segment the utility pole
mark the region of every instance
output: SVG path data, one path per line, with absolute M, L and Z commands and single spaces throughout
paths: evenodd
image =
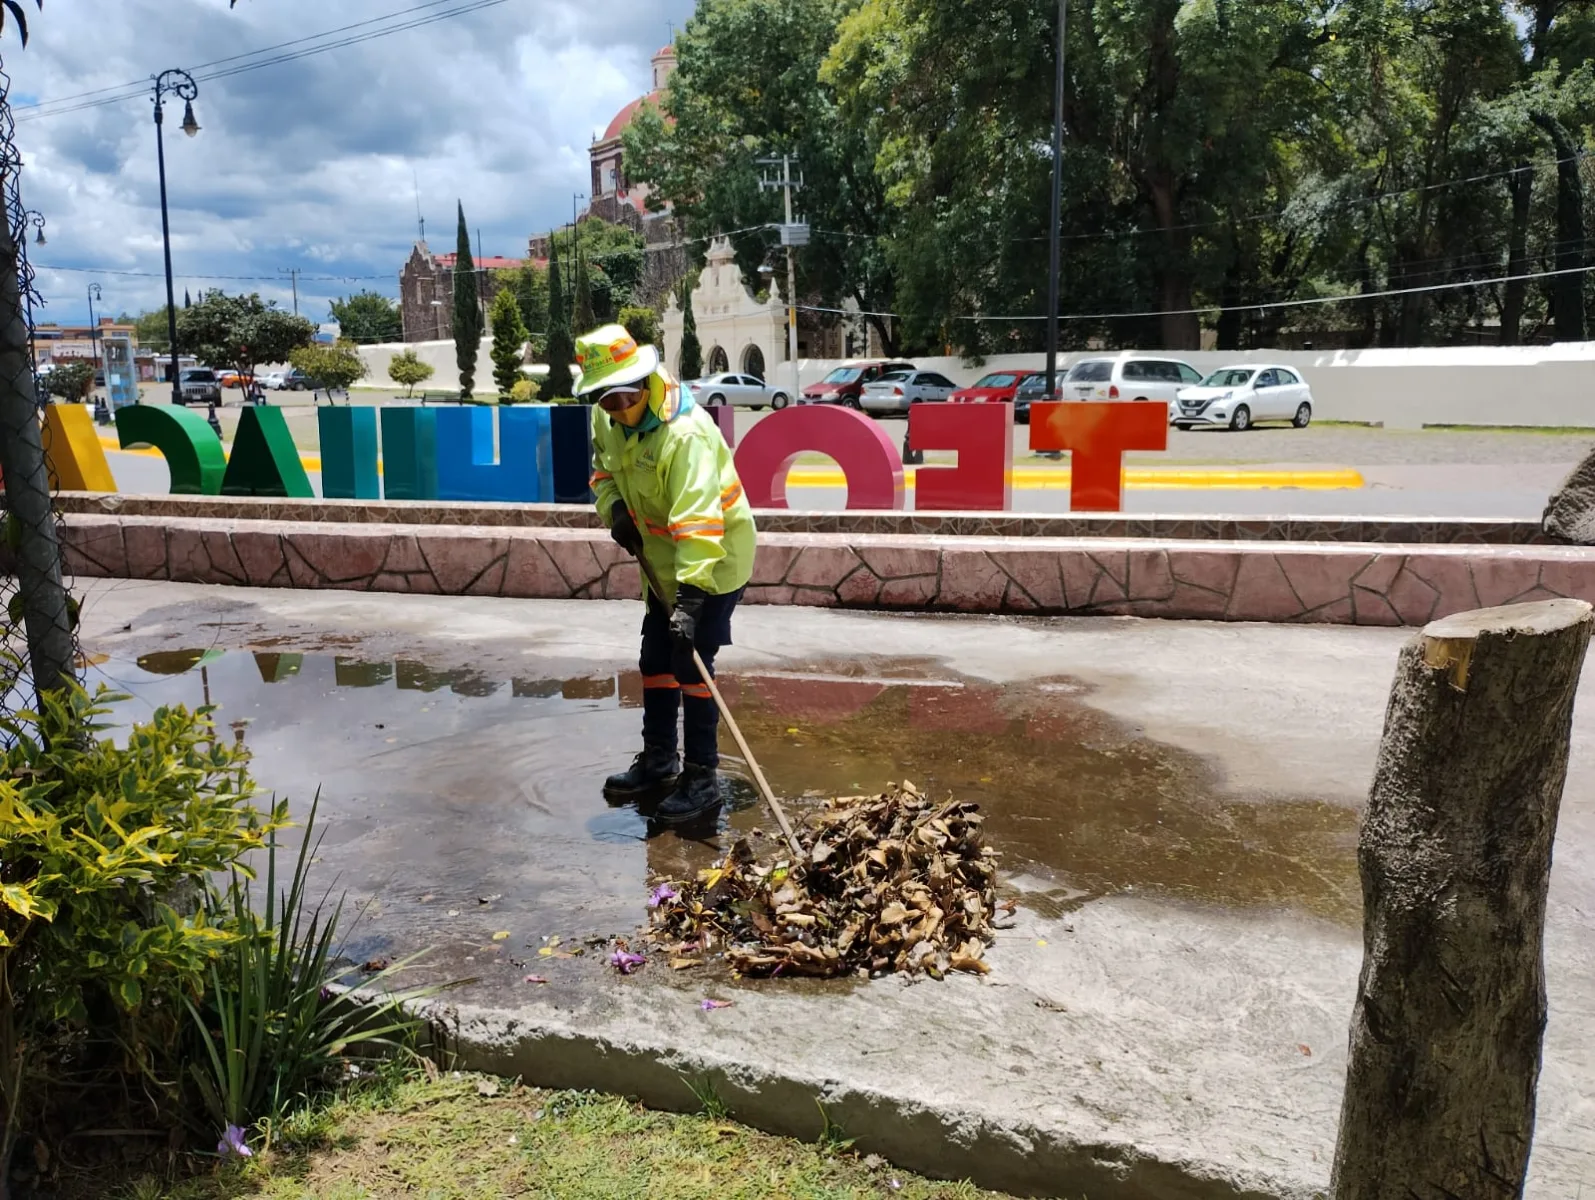
M 91 347 L 91 355 L 97 372 L 102 368 L 98 343 L 98 326 L 94 309 L 95 299 L 103 300 L 99 283 L 88 283 L 87 292 L 89 312 L 89 324 Z M 91 393 L 94 387 L 91 380 Z M 108 378 L 106 382 L 108 388 L 109 382 Z
M 1046 330 L 1046 399 L 1051 400 L 1059 399 L 1055 393 L 1057 365 L 1060 288 L 1060 230 L 1061 222 L 1062 158 L 1066 64 L 1065 45 L 1067 0 L 1058 0 L 1056 63 L 1053 124 L 1049 252 L 1048 303 Z
M 295 316 L 299 315 L 299 309 L 297 295 L 297 276 L 302 273 L 302 269 L 294 267 L 292 268 L 279 268 L 279 274 L 286 274 L 290 276 L 293 290 L 293 307 Z
M 787 275 L 786 295 L 787 307 L 788 354 L 792 375 L 792 393 L 788 402 L 794 405 L 801 403 L 801 391 L 798 352 L 796 304 L 795 248 L 809 243 L 809 225 L 794 222 L 792 194 L 803 187 L 802 180 L 793 176 L 794 158 L 789 154 L 783 153 L 780 158 L 759 159 L 760 165 L 781 166 L 780 179 L 760 178 L 760 191 L 778 188 L 784 191 L 784 209 L 785 221 L 781 228 L 781 242 L 786 247 Z
M 477 249 L 477 259 L 475 274 L 478 290 L 479 308 L 483 315 L 483 328 L 486 328 L 485 282 L 484 275 L 485 271 L 480 228 L 476 229 Z

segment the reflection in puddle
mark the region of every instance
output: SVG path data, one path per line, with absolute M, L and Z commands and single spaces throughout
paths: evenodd
M 185 649 L 103 666 L 113 683 L 152 703 L 214 701 L 222 725 L 244 719 L 261 786 L 303 803 L 320 787 L 328 856 L 351 891 L 382 897 L 378 927 L 395 932 L 455 931 L 472 938 L 482 921 L 530 935 L 625 932 L 638 924 L 648 874 L 681 875 L 709 864 L 719 846 L 669 835 L 648 840 L 646 823 L 633 808 L 611 808 L 600 793 L 603 776 L 627 763 L 637 743 L 642 688 L 635 672 L 563 679 L 495 678 L 473 670 L 278 651 L 245 654 Z M 898 662 L 861 674 L 853 664 L 800 675 L 726 675 L 722 687 L 773 786 L 797 811 L 825 796 L 874 791 L 899 778 L 982 804 L 1007 877 L 1032 909 L 1048 916 L 1120 892 L 1233 907 L 1286 907 L 1347 923 L 1358 917 L 1354 813 L 1344 806 L 1302 797 L 1239 798 L 1226 794 L 1216 768 L 1198 756 L 1148 739 L 1081 703 L 1082 686 L 1065 678 L 1007 687 L 905 676 L 911 669 Z M 732 832 L 750 833 L 765 817 L 744 785 L 727 821 Z M 492 917 L 477 912 L 483 895 L 495 895 Z

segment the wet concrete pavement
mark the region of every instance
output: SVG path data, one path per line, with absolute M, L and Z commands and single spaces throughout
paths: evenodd
M 646 971 L 620 981 L 585 940 L 637 930 L 649 881 L 707 864 L 713 846 L 650 831 L 634 810 L 605 805 L 597 785 L 633 751 L 641 692 L 634 671 L 636 604 L 515 602 L 203 588 L 118 581 L 92 585 L 85 603 L 85 646 L 109 657 L 96 668 L 146 703 L 213 700 L 223 723 L 241 720 L 263 784 L 301 803 L 322 789 L 322 870 L 366 905 L 351 952 L 360 957 L 431 947 L 433 975 L 475 980 L 455 994 L 460 1034 L 484 1063 L 556 1083 L 609 1087 L 662 1103 L 693 1104 L 679 1076 L 713 1076 L 737 1113 L 811 1137 L 816 1094 L 853 1134 L 908 1164 L 1013 1188 L 1104 1195 L 1310 1195 L 1326 1181 L 1360 946 L 1354 840 L 1401 631 L 1102 620 L 1002 621 L 746 609 L 723 661 L 728 693 L 776 790 L 793 799 L 878 789 L 897 777 L 983 804 L 1018 916 L 992 952 L 990 980 L 799 987 Z M 1580 709 L 1553 879 L 1547 954 L 1552 1005 L 1531 1196 L 1564 1196 L 1595 1170 L 1595 1053 L 1582 1035 L 1592 1008 L 1592 696 Z M 745 803 L 727 818 L 740 831 L 761 826 L 762 811 Z M 737 1000 L 733 1010 L 699 1012 L 706 993 Z

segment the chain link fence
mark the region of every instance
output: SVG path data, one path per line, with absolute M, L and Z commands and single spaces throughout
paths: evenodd
M 0 707 L 9 712 L 35 705 L 37 693 L 55 688 L 74 678 L 80 657 L 76 639 L 76 607 L 68 592 L 64 575 L 60 521 L 52 491 L 47 428 L 42 419 L 46 397 L 39 393 L 33 350 L 33 311 L 44 304 L 34 285 L 34 273 L 27 256 L 28 229 L 42 226 L 42 219 L 24 208 L 21 191 L 22 159 L 15 145 L 13 116 L 9 102 L 11 81 L 0 61 L 0 187 L 3 191 L 5 219 L 0 225 L 0 472 L 3 476 L 3 537 L 6 572 L 0 579 Z

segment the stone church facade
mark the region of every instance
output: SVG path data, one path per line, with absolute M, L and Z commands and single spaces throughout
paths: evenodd
M 425 241 L 417 241 L 400 272 L 400 302 L 404 342 L 447 340 L 453 337 L 453 280 L 457 254 L 432 255 Z M 478 280 L 484 310 L 489 308 L 503 283 L 504 272 L 522 266 L 524 260 L 493 256 L 474 259 L 479 272 Z

